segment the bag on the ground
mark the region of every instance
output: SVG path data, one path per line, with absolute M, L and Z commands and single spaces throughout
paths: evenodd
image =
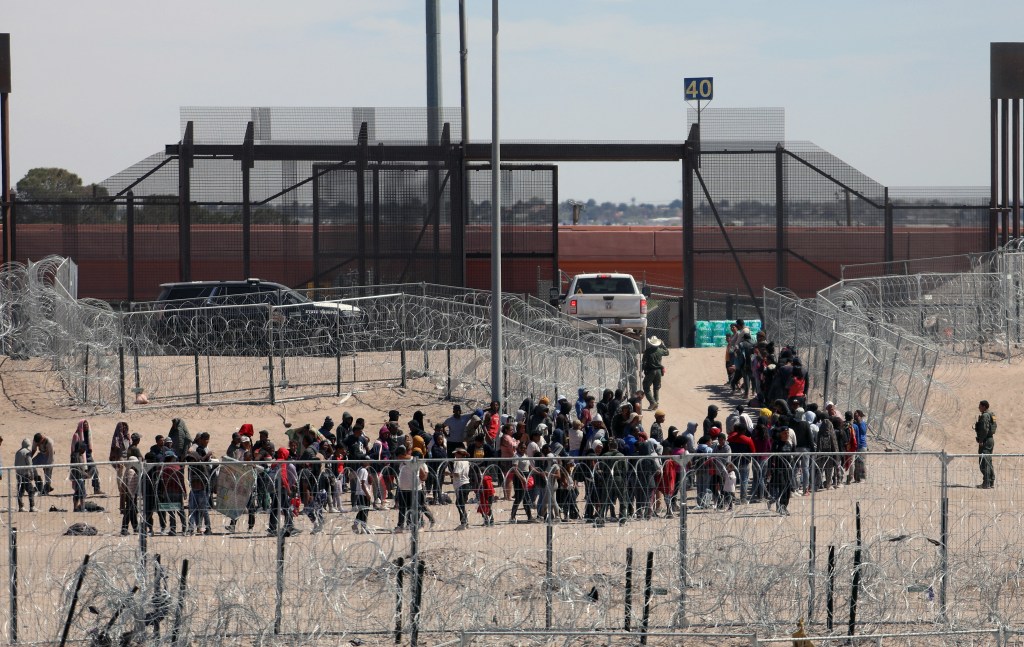
M 87 524 L 81 522 L 70 525 L 63 535 L 70 536 L 95 536 L 99 533 L 95 528 Z

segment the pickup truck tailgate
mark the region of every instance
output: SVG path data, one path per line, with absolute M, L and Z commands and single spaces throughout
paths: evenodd
M 568 297 L 577 301 L 576 316 L 586 319 L 606 318 L 610 319 L 623 318 L 637 318 L 641 312 L 641 301 L 645 298 L 641 295 L 576 295 Z

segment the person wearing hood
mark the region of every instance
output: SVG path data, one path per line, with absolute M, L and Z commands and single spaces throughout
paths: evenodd
M 171 449 L 176 457 L 184 457 L 193 443 L 192 437 L 184 420 L 180 418 L 173 418 L 171 426 L 167 436 L 171 441 Z
M 31 460 L 31 445 L 28 438 L 24 438 L 21 443 L 21 447 L 15 455 L 15 469 L 17 488 L 18 512 L 24 511 L 23 494 L 27 494 L 29 502 L 29 512 L 35 512 L 35 482 L 36 472 Z
M 626 483 L 626 473 L 630 467 L 623 455 L 618 449 L 617 442 L 613 439 L 609 439 L 608 445 L 602 454 L 603 460 L 599 461 L 597 469 L 601 471 L 600 479 L 606 487 L 602 497 L 603 506 L 597 517 L 603 522 L 605 514 L 615 520 L 615 504 L 617 500 L 619 506 L 618 521 L 620 525 L 624 525 L 631 513 L 632 503 Z
M 425 434 L 424 419 L 424 414 L 421 410 L 416 410 L 407 425 L 410 433 L 413 436 Z
M 635 463 L 635 481 L 633 490 L 635 510 L 638 518 L 649 520 L 652 515 L 652 502 L 655 489 L 657 485 L 656 479 L 660 471 L 660 465 L 655 448 L 651 440 L 641 437 L 647 434 L 642 434 L 635 447 L 636 454 L 639 458 Z
M 79 443 L 83 444 L 85 451 L 85 457 L 87 476 L 91 476 L 94 495 L 101 496 L 105 493 L 101 492 L 99 476 L 93 457 L 93 451 L 90 426 L 87 420 L 83 419 L 78 422 L 76 430 L 73 434 L 71 441 L 72 447 L 76 447 Z
M 814 413 L 806 412 L 801 408 L 797 408 L 790 425 L 796 435 L 796 445 L 794 451 L 799 454 L 796 475 L 798 479 L 798 486 L 804 496 L 809 496 L 812 485 L 811 478 L 811 458 L 808 454 L 817 451 L 815 434 L 811 428 L 807 414 L 810 414 L 810 420 L 814 420 Z
M 127 456 L 128 449 L 131 445 L 131 436 L 127 422 L 121 421 L 116 424 L 112 439 L 108 461 L 114 462 L 125 460 Z
M 557 401 L 556 414 L 554 420 L 554 424 L 555 428 L 559 428 L 567 432 L 574 417 L 573 411 L 573 407 L 564 396 Z
M 326 440 L 330 442 L 332 446 L 337 445 L 337 436 L 332 431 L 334 428 L 335 424 L 333 420 L 330 416 L 326 416 L 321 426 L 318 431 L 321 436 Z
M 837 437 L 833 426 L 830 420 L 823 418 L 818 426 L 817 439 L 817 448 L 818 452 L 830 454 L 816 457 L 817 471 L 822 481 L 822 489 L 837 488 L 839 481 L 839 447 Z
M 587 397 L 589 393 L 587 389 L 580 387 L 578 390 L 578 398 L 574 407 L 576 419 L 581 420 L 584 408 L 587 408 Z
M 549 401 L 547 397 L 541 397 L 536 406 L 534 406 L 527 420 L 527 429 L 530 433 L 541 425 L 545 425 L 546 430 L 551 428 L 553 424 L 550 418 L 550 414 Z
M 158 494 L 159 502 L 167 508 L 169 527 L 168 534 L 172 536 L 176 534 L 176 524 L 179 519 L 182 533 L 186 532 L 188 527 L 184 509 L 184 501 L 186 489 L 184 470 L 173 453 L 165 451 L 162 455 L 164 464 L 161 468 L 159 474 Z M 160 517 L 161 533 L 164 527 L 164 520 Z
M 617 413 L 611 421 L 611 426 L 610 430 L 614 438 L 619 439 L 623 439 L 628 435 L 629 429 L 628 429 L 631 419 L 634 414 L 631 405 L 622 402 Z
M 721 425 L 717 419 L 719 408 L 715 405 L 708 405 L 707 412 L 707 416 L 703 422 L 703 435 L 707 436 L 711 436 L 711 432 L 712 428 L 717 428 L 721 429 Z
M 731 459 L 739 488 L 739 500 L 744 503 L 748 501 L 752 494 L 752 489 L 749 485 L 749 479 L 751 459 L 756 449 L 753 441 L 743 422 L 736 422 L 733 426 L 732 430 L 727 439 L 732 455 Z
M 602 393 L 602 399 L 596 405 L 597 412 L 606 420 L 611 420 L 617 412 L 617 407 L 614 403 L 614 392 L 610 389 L 605 389 Z
M 697 443 L 696 430 L 697 432 L 697 423 L 692 421 L 687 423 L 685 431 L 681 434 L 684 448 L 688 453 L 693 453 L 696 451 Z
M 744 426 L 748 434 L 753 431 L 753 421 L 743 405 L 739 405 L 736 409 L 728 414 L 725 421 L 725 430 L 731 432 L 734 428 L 737 422 L 741 422 Z
M 344 444 L 348 437 L 352 432 L 352 415 L 347 412 L 343 412 L 341 415 L 341 423 L 335 431 L 335 435 L 338 442 L 334 443 L 336 447 L 339 444 Z
M 696 495 L 697 508 L 708 508 L 712 506 L 712 459 L 708 455 L 713 453 L 710 435 L 704 435 L 697 442 L 694 452 L 696 456 L 690 460 L 690 468 L 695 475 Z
M 273 484 L 273 496 L 267 535 L 276 535 L 280 526 L 279 521 L 282 516 L 284 520 L 283 532 L 286 537 L 294 534 L 293 518 L 290 502 L 297 492 L 298 482 L 298 475 L 294 464 L 290 459 L 289 449 L 279 448 L 274 455 L 275 460 L 270 469 L 270 477 Z
M 783 426 L 777 426 L 774 431 L 774 437 L 771 449 L 772 453 L 768 461 L 767 468 L 768 489 L 769 495 L 767 504 L 769 509 L 775 504 L 777 511 L 780 515 L 789 515 L 788 507 L 790 499 L 792 475 L 792 460 L 793 445 L 789 440 L 788 429 Z
M 70 479 L 72 483 L 73 496 L 72 500 L 74 512 L 84 512 L 84 505 L 86 497 L 86 489 L 85 484 L 88 473 L 87 459 L 86 456 L 87 449 L 84 441 L 77 441 L 72 447 L 72 452 L 70 458 Z

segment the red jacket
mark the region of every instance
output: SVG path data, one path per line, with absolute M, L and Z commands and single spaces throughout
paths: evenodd
M 730 433 L 727 439 L 733 453 L 749 453 L 751 454 L 756 453 L 756 448 L 752 438 L 743 433 L 739 433 L 734 431 L 735 432 Z M 746 448 L 746 452 L 745 450 L 741 448 Z

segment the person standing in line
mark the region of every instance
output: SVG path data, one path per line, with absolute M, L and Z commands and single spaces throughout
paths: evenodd
M 282 447 L 276 451 L 273 464 L 270 469 L 270 478 L 272 485 L 272 498 L 269 524 L 267 534 L 271 536 L 276 535 L 281 527 L 283 517 L 283 536 L 290 536 L 295 534 L 292 510 L 290 502 L 298 490 L 298 474 L 288 449 Z
M 184 510 L 184 500 L 186 489 L 184 471 L 171 450 L 165 445 L 166 450 L 163 456 L 164 464 L 160 471 L 158 490 L 158 502 L 163 503 L 167 511 L 169 526 L 168 536 L 176 536 L 176 520 L 180 520 L 181 532 L 185 534 L 188 526 Z M 164 528 L 161 522 L 161 533 Z
M 85 461 L 87 465 L 87 477 L 91 475 L 94 496 L 101 496 L 105 493 L 101 492 L 99 476 L 93 456 L 93 452 L 91 440 L 91 431 L 90 426 L 87 420 L 83 419 L 79 421 L 71 440 L 72 447 L 76 447 L 80 443 L 84 444 L 85 450 Z
M 122 537 L 128 535 L 128 526 L 131 525 L 133 532 L 137 533 L 139 529 L 138 522 L 137 496 L 139 491 L 141 464 L 137 458 L 131 457 L 123 467 L 118 485 L 124 496 L 124 505 L 122 511 L 121 533 Z
M 171 428 L 164 441 L 171 440 L 171 448 L 177 458 L 183 459 L 194 442 L 188 428 L 186 422 L 180 418 L 173 418 Z
M 867 438 L 868 426 L 864 412 L 858 409 L 854 413 L 853 429 L 857 436 L 858 441 L 857 446 L 857 453 L 862 453 L 867 452 Z M 854 470 L 854 479 L 857 484 L 866 480 L 866 457 L 862 455 L 855 457 Z
M 643 380 L 643 393 L 648 401 L 650 410 L 658 409 L 660 390 L 663 376 L 665 372 L 662 359 L 670 354 L 658 336 L 652 336 L 647 339 L 647 346 L 643 352 L 642 362 Z
M 707 412 L 707 416 L 702 423 L 703 427 L 703 435 L 712 438 L 712 429 L 715 428 L 721 429 L 721 425 L 717 419 L 717 416 L 719 412 L 719 408 L 715 405 L 708 405 Z
M 452 416 L 446 419 L 443 424 L 447 430 L 447 449 L 451 458 L 454 454 L 454 450 L 460 447 L 466 448 L 466 427 L 473 415 L 472 413 L 463 415 L 461 405 L 453 405 Z
M 465 530 L 468 526 L 468 519 L 466 505 L 471 488 L 470 483 L 470 465 L 466 459 L 468 452 L 463 448 L 457 448 L 454 452 L 454 461 L 452 465 L 452 472 L 453 486 L 455 490 L 455 503 L 460 519 L 460 523 L 455 530 Z
M 994 449 L 994 436 L 997 426 L 995 414 L 990 411 L 988 400 L 982 400 L 979 404 L 979 410 L 980 414 L 975 425 L 976 440 L 979 448 L 979 466 L 983 479 L 982 483 L 977 487 L 981 489 L 992 489 L 995 485 L 995 474 L 992 462 L 992 456 Z
M 359 463 L 354 476 L 355 482 L 353 486 L 353 507 L 357 510 L 356 519 L 352 527 L 353 531 L 358 534 L 370 532 L 367 524 L 368 518 L 368 514 L 373 496 L 369 481 L 370 477 L 366 463 Z

